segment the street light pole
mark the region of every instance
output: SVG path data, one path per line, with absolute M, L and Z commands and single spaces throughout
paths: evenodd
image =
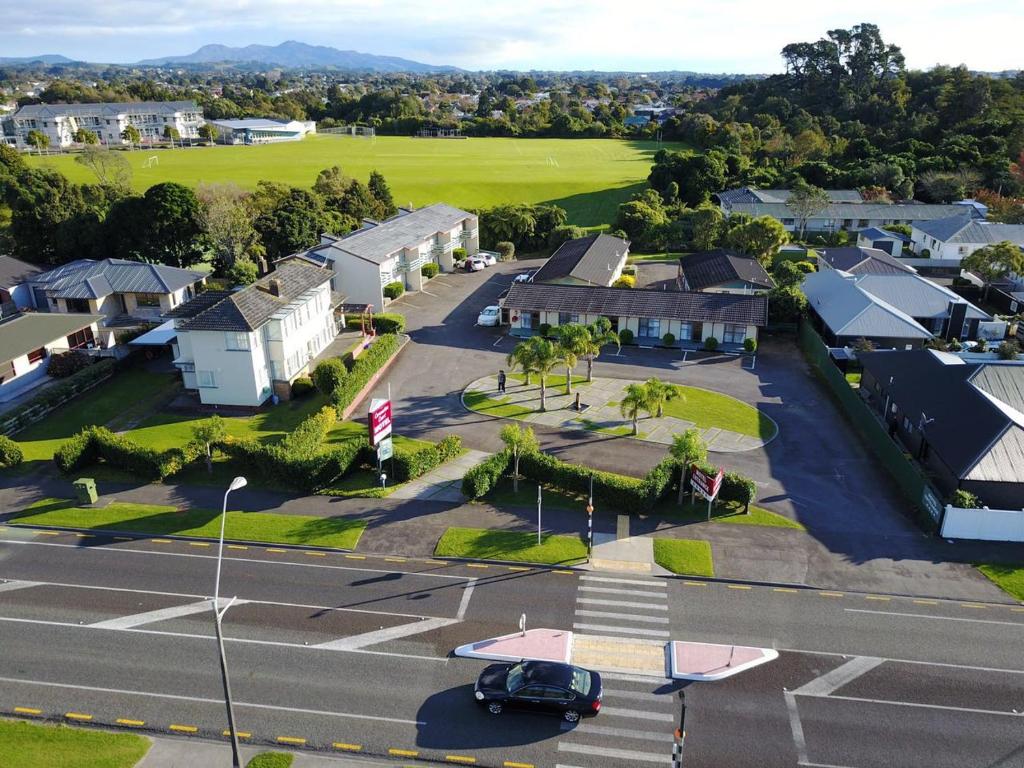
M 593 514 L 594 510 L 593 503 L 593 475 L 591 475 L 589 481 L 589 490 L 588 501 L 586 509 L 588 516 L 588 561 L 592 555 L 593 541 Z
M 672 754 L 672 768 L 683 768 L 683 752 L 685 740 L 685 716 L 686 712 L 685 691 L 681 689 L 679 692 L 679 696 L 681 703 L 681 712 L 679 725 L 674 734 L 674 738 Z
M 222 632 L 222 618 L 236 598 L 232 597 L 222 611 L 219 606 L 219 591 L 224 540 L 228 496 L 231 491 L 239 489 L 245 486 L 247 482 L 245 477 L 239 476 L 234 478 L 224 495 L 222 511 L 215 581 L 215 587 L 212 605 L 214 614 L 216 635 L 218 646 L 220 667 L 232 750 L 232 768 L 242 768 L 238 738 L 233 709 L 227 665 Z

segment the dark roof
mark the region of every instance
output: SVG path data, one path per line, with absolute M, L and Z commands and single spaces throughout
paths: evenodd
M 0 286 L 7 287 L 14 287 L 24 282 L 33 276 L 44 271 L 41 267 L 21 261 L 9 256 L 0 255 Z
M 46 291 L 55 298 L 85 299 L 99 299 L 112 293 L 145 293 L 168 294 L 199 282 L 205 277 L 202 273 L 163 265 L 117 259 L 105 259 L 97 261 L 84 259 L 67 263 L 47 272 L 32 276 L 31 282 L 44 285 Z
M 724 249 L 718 249 L 686 255 L 680 258 L 680 264 L 690 289 L 698 290 L 738 280 L 766 288 L 771 288 L 775 285 L 771 278 L 758 261 L 747 255 Z
M 248 332 L 256 329 L 269 320 L 272 316 L 305 293 L 329 281 L 333 273 L 329 270 L 312 266 L 299 261 L 291 261 L 282 264 L 273 272 L 261 278 L 251 285 L 238 291 L 222 295 L 219 301 L 204 299 L 204 293 L 184 306 L 178 316 L 188 318 L 178 326 L 178 330 L 187 331 L 223 330 Z M 203 301 L 202 309 L 194 314 L 187 308 L 196 301 Z M 271 295 L 270 288 L 273 280 L 279 283 L 279 295 Z
M 652 290 L 535 283 L 513 283 L 502 306 L 523 311 L 544 311 L 615 316 L 656 318 L 698 322 L 719 322 L 763 326 L 767 324 L 767 298 L 762 295 L 747 295 L 685 291 Z
M 568 277 L 599 285 L 606 285 L 610 282 L 609 277 L 612 272 L 628 253 L 629 242 L 620 238 L 604 234 L 599 234 L 566 241 L 560 246 L 533 277 L 533 282 L 547 282 Z
M 886 239 L 893 240 L 897 240 L 904 243 L 911 243 L 911 238 L 901 233 L 890 231 L 882 228 L 870 227 L 859 231 L 858 237 L 862 236 L 874 240 L 882 240 Z
M 847 247 L 829 248 L 818 250 L 819 256 L 835 269 L 854 274 L 893 274 L 912 273 L 917 271 L 902 263 L 897 259 L 879 249 L 854 246 Z
M 230 295 L 233 291 L 227 290 L 206 290 L 191 300 L 182 304 L 162 314 L 164 317 L 182 319 L 194 317 Z
M 985 462 L 992 446 L 1008 429 L 1019 430 L 1023 426 L 1017 422 L 1024 417 L 1018 411 L 1014 417 L 1012 404 L 1000 402 L 997 396 L 985 393 L 986 385 L 998 380 L 1002 389 L 1020 389 L 1024 384 L 1024 366 L 986 363 L 967 363 L 954 355 L 925 350 L 859 353 L 858 357 L 864 368 L 888 393 L 901 412 L 918 428 L 922 418 L 929 420 L 923 429 L 929 445 L 958 478 L 965 478 L 980 463 Z M 1003 479 L 1019 477 L 1024 470 L 1024 453 L 1020 453 L 1014 465 L 1013 457 L 1007 457 L 1002 472 Z M 1000 369 L 994 374 L 985 372 L 995 368 Z

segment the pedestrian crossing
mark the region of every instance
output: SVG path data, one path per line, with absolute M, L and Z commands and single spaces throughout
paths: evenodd
M 666 581 L 660 579 L 602 575 L 594 573 L 580 576 L 573 625 L 574 632 L 620 638 L 666 641 L 670 639 L 668 611 L 668 586 Z

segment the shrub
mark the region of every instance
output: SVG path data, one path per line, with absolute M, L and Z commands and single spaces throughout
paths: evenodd
M 630 289 L 635 288 L 636 282 L 636 277 L 632 275 L 622 274 L 612 285 L 613 288 L 621 288 Z
M 466 249 L 462 247 L 457 247 L 453 249 L 452 253 L 454 261 L 458 261 L 466 259 L 468 257 L 468 253 Z
M 667 347 L 673 347 L 676 341 L 675 335 L 669 332 L 668 332 L 663 335 L 662 340 L 663 345 Z
M 292 397 L 299 398 L 306 396 L 312 393 L 316 388 L 311 378 L 305 377 L 299 377 L 292 383 L 291 390 Z
M 725 472 L 719 494 L 720 498 L 727 501 L 736 501 L 742 503 L 746 511 L 756 498 L 757 489 L 754 481 L 736 472 Z
M 320 393 L 326 396 L 331 396 L 349 372 L 340 358 L 330 358 L 320 362 L 313 371 L 311 379 L 313 384 Z
M 998 358 L 1002 360 L 1015 360 L 1020 352 L 1020 345 L 1015 340 L 1007 340 L 1002 342 L 996 350 Z
M 631 330 L 627 328 L 623 328 L 618 333 L 620 344 L 624 345 L 628 345 L 633 343 L 634 339 L 634 334 Z
M 421 274 L 428 279 L 432 278 L 438 275 L 440 271 L 440 266 L 434 262 L 429 262 L 421 266 Z
M 14 430 L 20 430 L 38 418 L 38 414 L 71 398 L 95 383 L 111 376 L 119 366 L 117 361 L 107 358 L 76 373 L 61 382 L 45 388 L 37 395 L 19 407 L 0 417 L 0 421 L 11 425 Z
M 952 494 L 948 502 L 954 507 L 965 509 L 975 509 L 982 507 L 979 497 L 973 493 L 963 489 L 956 489 Z
M 24 457 L 20 446 L 14 441 L 8 437 L 0 435 L 0 467 L 6 468 L 16 466 L 22 463 Z
M 963 350 L 963 346 L 959 340 L 955 338 L 950 340 L 949 347 L 950 351 L 955 352 L 959 352 Z
M 511 261 L 514 259 L 516 251 L 514 243 L 507 241 L 500 241 L 495 244 L 495 250 L 500 256 L 500 261 Z
M 538 332 L 540 336 L 545 338 L 550 337 L 552 332 L 552 328 L 551 324 L 547 323 L 541 323 L 538 327 Z
M 376 372 L 388 361 L 398 348 L 398 342 L 396 334 L 386 333 L 378 336 L 371 346 L 358 357 L 353 364 L 349 374 L 335 390 L 332 396 L 333 403 L 339 414 L 344 411 Z
M 51 355 L 46 374 L 55 378 L 66 378 L 87 368 L 92 364 L 92 358 L 83 352 L 72 350 L 67 352 Z
M 375 330 L 380 334 L 384 334 L 388 333 L 395 334 L 401 333 L 405 331 L 406 321 L 404 315 L 393 313 L 380 313 L 372 317 L 372 323 Z
M 336 423 L 337 413 L 333 407 L 325 406 L 316 413 L 306 418 L 278 444 L 291 458 L 310 458 L 318 452 L 327 435 Z
M 572 225 L 563 225 L 553 228 L 548 237 L 548 243 L 549 248 L 555 249 L 568 240 L 578 239 L 586 236 L 586 230 L 578 226 Z
M 635 276 L 637 273 L 637 269 L 635 265 L 630 264 L 623 267 L 622 274 L 627 275 L 631 275 Z
M 396 448 L 393 457 L 394 476 L 393 482 L 404 482 L 416 479 L 440 465 L 460 454 L 462 450 L 461 438 L 455 435 L 447 435 L 441 442 L 412 450 Z
M 930 249 L 926 248 L 921 249 L 921 250 L 919 254 L 920 258 L 930 258 L 931 254 Z
M 399 281 L 395 281 L 384 285 L 383 292 L 384 297 L 393 300 L 398 298 L 406 291 L 403 283 Z
M 510 461 L 510 456 L 507 452 L 503 451 L 491 456 L 469 470 L 464 475 L 461 488 L 464 495 L 471 499 L 477 499 L 483 497 L 495 487 L 508 468 Z
M 714 351 L 718 349 L 719 343 L 718 339 L 712 336 L 708 336 L 704 341 L 703 346 L 705 350 L 710 351 Z
M 976 352 L 983 353 L 988 350 L 988 341 L 983 338 L 979 338 L 976 343 L 974 350 Z
M 757 351 L 757 342 L 753 337 L 748 337 L 744 339 L 743 347 L 745 351 L 752 354 Z
M 191 442 L 182 448 L 175 448 L 161 453 L 140 445 L 126 436 L 113 433 L 104 427 L 87 427 L 60 446 L 54 453 L 54 461 L 62 472 L 69 473 L 101 460 L 136 477 L 147 480 L 160 480 L 176 473 L 205 454 L 201 443 Z
M 461 437 L 454 434 L 447 435 L 438 442 L 437 447 L 442 462 L 448 461 L 459 456 L 463 450 Z

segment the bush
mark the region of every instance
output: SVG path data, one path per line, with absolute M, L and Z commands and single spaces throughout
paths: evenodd
M 455 247 L 452 252 L 453 260 L 458 261 L 466 259 L 468 257 L 468 253 L 466 249 L 462 247 Z
M 325 396 L 331 396 L 348 374 L 348 370 L 340 358 L 332 358 L 321 361 L 312 372 L 312 382 L 318 391 Z
M 65 380 L 44 389 L 36 396 L 19 407 L 0 417 L 0 422 L 11 425 L 14 430 L 20 430 L 38 418 L 37 413 L 49 409 L 71 398 L 95 383 L 111 376 L 119 366 L 117 361 L 107 358 L 72 375 Z
M 0 467 L 5 468 L 17 466 L 22 463 L 24 457 L 22 450 L 18 444 L 7 436 L 0 435 Z
M 538 332 L 540 336 L 545 338 L 550 337 L 552 332 L 552 328 L 551 324 L 547 323 L 541 323 L 538 327 Z
M 621 288 L 630 289 L 635 288 L 636 282 L 636 277 L 632 275 L 623 274 L 618 279 L 613 282 L 612 287 L 615 288 Z
M 514 259 L 516 251 L 514 243 L 507 241 L 500 241 L 495 244 L 495 250 L 499 255 L 501 261 L 511 261 Z
M 353 364 L 349 374 L 334 391 L 332 397 L 333 403 L 339 414 L 344 411 L 376 372 L 388 361 L 398 348 L 398 337 L 394 334 L 386 333 L 378 336 L 371 346 L 358 357 Z
M 979 338 L 977 341 L 973 351 L 980 353 L 985 353 L 988 349 L 988 341 L 983 338 Z
M 745 351 L 752 354 L 752 353 L 756 352 L 758 344 L 756 340 L 752 337 L 748 337 L 744 339 L 743 347 Z
M 51 355 L 47 370 L 48 375 L 55 378 L 67 378 L 89 367 L 93 359 L 88 355 L 79 351 L 72 350 L 67 352 Z
M 278 444 L 291 458 L 310 458 L 319 451 L 327 435 L 334 426 L 337 419 L 337 413 L 333 407 L 325 406 L 316 413 L 306 418 Z
M 719 341 L 714 336 L 708 336 L 704 341 L 703 346 L 705 350 L 710 351 L 716 351 L 719 345 Z
M 587 233 L 583 228 L 573 225 L 564 225 L 553 228 L 548 237 L 548 247 L 552 249 L 556 249 L 566 241 L 586 237 Z
M 299 377 L 292 383 L 291 392 L 293 398 L 300 398 L 308 395 L 316 390 L 312 378 L 303 376 L 305 377 Z
M 405 331 L 405 316 L 397 313 L 381 313 L 372 316 L 372 326 L 378 334 L 393 333 L 401 333 Z M 346 327 L 352 329 L 361 329 L 362 325 L 361 317 L 346 317 Z
M 621 345 L 628 345 L 633 343 L 634 339 L 634 334 L 629 328 L 625 328 L 620 330 L 618 334 Z
M 973 493 L 962 489 L 956 489 L 952 494 L 948 503 L 954 507 L 965 509 L 977 509 L 982 507 L 979 497 Z
M 625 275 L 630 275 L 634 276 L 637 274 L 637 270 L 636 265 L 628 264 L 623 267 L 622 274 Z
M 1015 360 L 1020 352 L 1020 345 L 1015 340 L 1007 340 L 1002 342 L 996 350 L 998 358 L 1002 360 Z
M 495 487 L 508 468 L 511 457 L 507 452 L 503 451 L 489 457 L 479 464 L 473 467 L 464 475 L 461 488 L 464 495 L 471 499 L 477 499 L 483 497 Z
M 395 281 L 384 285 L 383 292 L 384 297 L 393 300 L 398 298 L 406 291 L 403 283 L 399 281 Z
M 54 453 L 54 461 L 62 472 L 70 473 L 101 460 L 136 477 L 147 480 L 160 480 L 177 473 L 187 465 L 204 456 L 204 448 L 200 443 L 191 442 L 182 448 L 174 448 L 162 453 L 140 445 L 126 436 L 116 434 L 103 427 L 87 427 L 60 446 Z
M 667 332 L 662 336 L 662 342 L 665 347 L 671 347 L 675 345 L 676 339 L 674 334 Z
M 736 472 L 725 472 L 718 497 L 723 500 L 739 502 L 743 504 L 746 511 L 756 498 L 757 489 L 754 481 Z
M 919 258 L 930 258 L 931 254 L 930 249 L 926 248 L 922 248 L 919 254 Z
M 432 278 L 438 275 L 440 271 L 440 266 L 434 262 L 429 262 L 421 266 L 421 274 L 428 279 Z
M 412 450 L 400 448 L 395 449 L 393 459 L 394 475 L 392 482 L 404 482 L 418 478 L 461 453 L 462 449 L 461 438 L 456 435 L 447 435 L 439 443 Z

